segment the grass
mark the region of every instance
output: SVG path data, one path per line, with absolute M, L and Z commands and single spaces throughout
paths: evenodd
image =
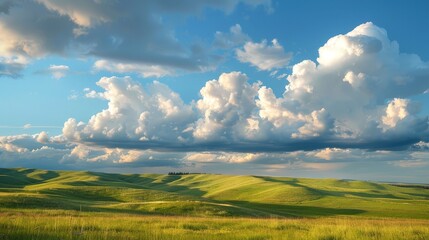
M 361 181 L 250 176 L 234 176 L 210 174 L 194 174 L 174 176 L 158 174 L 113 174 L 77 171 L 51 171 L 19 168 L 17 169 L 0 169 L 0 240 L 5 239 L 173 239 L 211 239 L 413 239 L 429 239 L 429 189 L 419 185 L 393 185 Z
M 396 219 L 375 219 L 337 218 L 293 219 L 257 219 L 253 218 L 183 217 L 142 216 L 119 214 L 113 216 L 105 213 L 90 213 L 45 211 L 36 213 L 28 212 L 2 214 L 0 220 L 0 239 L 42 239 L 46 240 L 71 239 L 89 239 L 93 240 L 104 239 L 182 239 L 186 240 L 199 239 L 250 239 L 254 240 L 265 239 L 304 239 L 313 240 L 366 239 L 395 240 L 399 239 L 414 240 L 423 240 L 429 238 L 429 222 L 424 220 Z

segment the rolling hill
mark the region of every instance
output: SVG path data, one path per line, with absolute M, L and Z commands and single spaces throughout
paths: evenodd
M 113 174 L 78 171 L 53 171 L 19 168 L 17 169 L 0 169 L 0 209 L 11 211 L 16 210 L 34 209 L 76 210 L 87 212 L 104 212 L 155 215 L 216 216 L 267 217 L 318 217 L 341 216 L 386 217 L 412 218 L 429 219 L 429 189 L 419 186 L 381 184 L 373 182 L 329 179 L 314 179 L 258 176 L 236 176 L 212 174 L 169 175 L 155 174 Z

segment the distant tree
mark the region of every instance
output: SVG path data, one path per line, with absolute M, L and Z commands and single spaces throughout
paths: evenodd
M 194 174 L 196 173 L 182 172 L 168 172 L 168 175 L 185 175 Z

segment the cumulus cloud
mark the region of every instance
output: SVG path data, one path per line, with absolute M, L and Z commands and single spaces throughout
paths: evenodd
M 350 159 L 350 152 L 352 152 L 348 149 L 330 148 L 327 148 L 320 150 L 313 153 L 311 152 L 306 155 L 312 155 L 315 157 L 327 160 L 335 159 L 339 159 L 345 156 L 349 157 Z
M 235 25 L 230 27 L 229 32 L 225 33 L 219 31 L 215 33 L 215 39 L 213 44 L 215 47 L 227 49 L 232 48 L 245 43 L 246 42 L 250 40 L 250 37 L 246 34 L 242 32 L 242 28 L 239 24 L 235 24 Z
M 428 118 L 419 115 L 419 105 L 408 99 L 412 96 L 419 94 L 429 87 L 429 64 L 422 61 L 417 55 L 400 53 L 398 43 L 390 41 L 385 30 L 370 23 L 365 23 L 346 34 L 333 37 L 319 49 L 318 63 L 309 60 L 305 60 L 293 66 L 283 96 L 277 97 L 271 89 L 259 82 L 251 84 L 247 76 L 241 72 L 222 73 L 219 78 L 207 82 L 200 92 L 201 98 L 186 105 L 178 94 L 174 92 L 165 85 L 157 82 L 144 87 L 127 77 L 102 78 L 97 84 L 105 91 L 100 92 L 88 91 L 88 96 L 98 96 L 108 100 L 108 108 L 96 114 L 86 123 L 71 119 L 66 122 L 63 129 L 64 135 L 72 141 L 108 147 L 117 147 L 133 149 L 149 149 L 163 151 L 189 151 L 260 152 L 275 152 L 326 149 L 315 157 L 326 159 L 330 159 L 337 149 L 405 149 L 418 142 L 427 140 L 428 132 Z
M 349 33 L 331 38 L 319 51 L 318 64 L 308 60 L 304 61 L 293 66 L 293 72 L 288 77 L 288 83 L 284 96 L 304 108 L 324 108 L 335 121 L 335 134 L 346 139 L 373 139 L 377 136 L 391 136 L 399 133 L 405 128 L 409 130 L 410 134 L 402 133 L 404 138 L 415 138 L 411 141 L 421 138 L 427 131 L 427 117 L 417 117 L 418 108 L 412 106 L 407 98 L 422 93 L 428 84 L 427 79 L 429 75 L 429 64 L 422 61 L 417 55 L 400 53 L 398 43 L 390 41 L 385 30 L 370 23 L 366 23 L 359 26 Z M 393 128 L 382 133 L 389 126 Z M 397 135 L 393 138 L 399 139 Z
M 184 158 L 184 161 L 209 166 L 212 164 L 237 164 L 251 166 L 256 169 L 264 168 L 273 171 L 284 169 L 306 169 L 323 171 L 351 166 L 357 163 L 364 166 L 371 164 L 379 167 L 389 165 L 397 167 L 422 167 L 428 165 L 428 152 L 415 151 L 411 149 L 404 151 L 368 151 L 364 149 L 351 149 L 325 148 L 325 149 L 309 151 L 277 152 L 246 153 L 217 151 L 209 152 L 188 152 Z
M 2 56 L 36 57 L 40 57 L 47 53 L 64 53 L 72 38 L 72 32 L 73 24 L 67 18 L 50 11 L 41 5 L 33 1 L 14 1 L 10 6 L 7 14 L 0 14 L 0 28 L 3 34 L 0 38 L 1 45 L 0 50 Z
M 126 5 L 116 1 L 81 0 L 77 1 L 27 0 L 20 1 L 3 1 L 0 6 L 0 76 L 18 77 L 21 71 L 30 60 L 52 54 L 67 56 L 70 52 L 83 56 L 94 56 L 102 60 L 93 67 L 97 69 L 105 69 L 110 71 L 121 72 L 125 69 L 139 73 L 143 76 L 159 76 L 169 74 L 175 70 L 194 71 L 204 71 L 212 68 L 218 61 L 218 57 L 205 50 L 205 46 L 195 43 L 183 44 L 179 42 L 172 29 L 164 24 L 163 16 L 182 17 L 190 16 L 200 13 L 206 8 L 214 8 L 231 13 L 237 4 L 242 3 L 253 6 L 263 5 L 270 9 L 271 0 L 197 1 L 182 1 L 172 4 L 167 1 L 140 1 L 136 0 L 128 1 Z M 108 65 L 106 61 L 114 62 Z
M 429 150 L 429 142 L 419 141 L 419 142 L 413 145 L 412 148 L 412 149 L 419 150 Z
M 113 167 L 117 168 L 134 166 L 145 167 L 167 167 L 174 168 L 183 166 L 184 164 L 182 160 L 185 155 L 184 153 L 169 153 L 157 152 L 149 150 L 133 150 L 113 148 L 106 148 L 94 146 L 89 146 L 81 144 L 75 144 L 68 141 L 61 136 L 57 136 L 49 137 L 46 132 L 42 132 L 34 135 L 17 135 L 4 137 L 0 135 L 0 167 L 15 167 L 17 166 L 35 168 L 60 169 L 94 169 Z
M 339 174 L 338 169 L 344 174 L 334 175 L 338 177 L 345 176 L 350 178 L 353 173 L 360 172 L 365 175 L 369 170 L 366 166 L 363 171 L 355 167 L 364 165 L 373 168 L 383 169 L 388 168 L 399 171 L 395 178 L 397 182 L 399 177 L 410 176 L 405 172 L 417 168 L 421 169 L 420 180 L 426 178 L 424 169 L 428 166 L 428 152 L 414 149 L 403 151 L 369 151 L 362 149 L 341 149 L 331 148 L 309 151 L 277 152 L 248 152 L 250 153 L 217 151 L 180 152 L 114 148 L 69 142 L 62 136 L 53 136 L 43 143 L 39 138 L 45 134 L 41 134 L 0 137 L 0 167 L 21 167 L 50 169 L 97 170 L 122 171 L 140 173 L 144 171 L 165 173 L 171 171 L 181 170 L 193 172 L 226 172 L 232 174 L 298 174 L 298 175 L 307 173 L 311 176 L 334 176 L 331 174 Z M 382 178 L 378 180 L 387 180 Z
M 68 19 L 50 11 L 41 5 L 33 1 L 15 1 L 6 3 L 7 7 L 0 16 L 0 32 L 2 32 L 0 39 L 0 69 L 2 75 L 14 77 L 19 76 L 20 72 L 31 59 L 41 57 L 48 53 L 59 54 L 65 53 L 73 36 L 72 32 L 73 28 L 73 24 Z
M 103 93 L 97 92 L 94 90 L 89 89 L 91 88 L 86 88 L 82 91 L 84 92 L 84 96 L 87 98 L 100 99 L 105 99 Z
M 70 68 L 68 67 L 70 66 L 62 65 L 50 65 L 49 69 L 48 70 L 52 75 L 52 77 L 56 79 L 60 79 L 66 76 L 66 75 Z
M 38 149 L 44 146 L 52 148 L 65 148 L 64 144 L 68 143 L 64 137 L 60 135 L 56 136 L 50 136 L 44 131 L 40 132 L 40 133 L 32 135 L 27 134 L 7 136 L 0 136 L 0 144 L 9 144 L 10 146 L 14 146 L 18 149 L 23 149 L 26 151 L 30 151 Z
M 27 59 L 21 56 L 8 57 L 0 56 L 0 77 L 5 76 L 9 77 L 16 78 L 21 76 L 21 72 L 25 67 L 27 63 Z
M 208 81 L 204 87 L 199 91 L 202 97 L 197 103 L 197 107 L 202 117 L 197 122 L 192 135 L 198 140 L 220 141 L 227 142 L 246 137 L 241 135 L 246 135 L 247 130 L 252 131 L 252 123 L 252 113 L 256 105 L 254 100 L 259 87 L 259 83 L 251 85 L 247 81 L 247 76 L 239 72 L 223 73 L 218 80 Z M 255 121 L 253 128 L 257 130 L 257 124 Z
M 257 153 L 238 153 L 218 152 L 203 152 L 199 153 L 188 153 L 184 159 L 187 161 L 194 162 L 204 163 L 209 162 L 214 162 L 235 163 L 240 163 L 253 162 L 261 158 L 263 154 Z
M 36 138 L 36 141 L 40 143 L 45 143 L 49 142 L 50 139 L 48 135 L 45 131 L 43 131 L 39 133 Z
M 5 141 L 2 141 L 0 145 L 0 149 L 3 151 L 10 152 L 15 152 L 20 153 L 29 151 L 28 150 L 28 149 L 20 147 L 17 146 Z
M 271 114 L 277 114 L 281 107 L 276 105 L 272 106 L 266 106 L 277 100 L 272 94 L 267 101 L 260 89 L 260 83 L 249 84 L 247 75 L 239 72 L 223 73 L 218 79 L 208 81 L 200 91 L 201 99 L 189 105 L 184 103 L 180 96 L 165 85 L 155 81 L 146 88 L 128 77 L 121 78 L 117 77 L 103 78 L 97 83 L 105 91 L 100 93 L 86 88 L 86 97 L 98 97 L 106 99 L 109 103 L 108 108 L 90 118 L 88 123 L 79 122 L 74 119 L 69 119 L 64 125 L 63 134 L 72 141 L 83 142 L 110 147 L 132 148 L 185 151 L 195 148 L 212 148 L 221 150 L 227 148 L 232 152 L 236 148 L 246 151 L 260 151 L 283 148 L 285 143 L 310 139 L 320 137 L 328 132 L 331 127 L 332 121 L 324 109 L 317 110 L 306 113 L 293 113 L 284 108 L 284 115 L 271 117 Z M 287 119 L 275 123 L 274 118 L 283 116 L 292 115 Z M 270 139 L 274 142 L 270 144 L 259 144 Z M 256 97 L 265 101 L 256 101 Z
M 277 39 L 274 39 L 271 41 L 272 45 L 269 45 L 265 39 L 260 43 L 255 43 L 250 41 L 245 43 L 242 49 L 236 49 L 236 55 L 238 60 L 245 63 L 249 63 L 260 70 L 271 71 L 269 70 L 287 67 L 289 62 L 292 57 L 292 53 L 285 53 L 283 46 L 281 46 Z
M 78 144 L 67 154 L 63 155 L 62 161 L 69 162 L 83 162 L 96 163 L 102 166 L 104 165 L 120 167 L 122 165 L 130 165 L 150 167 L 158 167 L 162 166 L 167 167 L 178 167 L 183 165 L 182 160 L 185 154 L 171 152 L 167 153 L 163 152 L 158 152 L 150 150 L 131 150 L 115 148 L 108 148 L 90 147 L 86 145 Z
M 151 145 L 161 147 L 163 142 L 171 143 L 178 142 L 186 142 L 190 133 L 186 131 L 194 119 L 194 113 L 190 106 L 185 105 L 178 94 L 172 91 L 165 85 L 156 81 L 150 84 L 146 90 L 139 84 L 133 81 L 128 77 L 122 78 L 113 77 L 109 78 L 102 78 L 97 84 L 106 91 L 101 94 L 105 99 L 109 101 L 109 107 L 101 112 L 91 117 L 87 124 L 78 122 L 74 119 L 70 119 L 64 124 L 63 135 L 73 140 L 100 141 L 107 141 L 131 143 L 133 142 Z
M 123 73 L 128 73 L 132 72 L 140 74 L 143 77 L 162 77 L 168 75 L 173 75 L 175 71 L 174 68 L 168 67 L 164 67 L 160 65 L 148 65 L 144 64 L 126 63 L 120 63 L 104 60 L 97 60 L 94 64 L 94 69 L 99 71 L 100 70 L 106 70 L 110 72 Z

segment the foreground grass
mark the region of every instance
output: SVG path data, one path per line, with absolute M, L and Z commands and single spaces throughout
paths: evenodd
M 319 240 L 374 239 L 387 240 L 392 239 L 420 240 L 429 239 L 429 220 L 389 219 L 337 218 L 291 219 L 235 218 L 215 217 L 197 217 L 143 216 L 123 214 L 91 213 L 72 211 L 45 211 L 24 211 L 4 212 L 0 213 L 0 239 L 41 239 L 45 240 L 88 239 L 94 240 L 109 239 L 149 239 L 153 240 L 172 239 L 254 239 L 315 239 Z

